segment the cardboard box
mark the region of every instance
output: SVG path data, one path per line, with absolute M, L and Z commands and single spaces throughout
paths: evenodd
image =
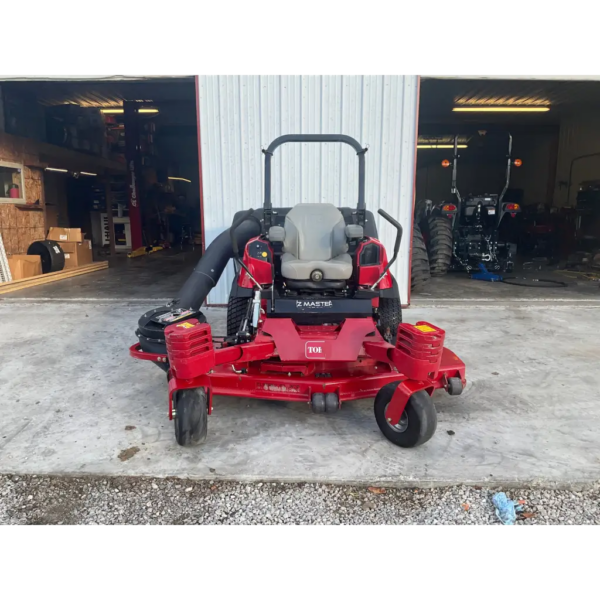
M 13 255 L 8 258 L 8 262 L 13 281 L 35 276 L 42 275 L 41 258 L 39 255 Z
M 71 242 L 61 242 L 59 243 L 65 255 L 65 269 L 82 266 L 93 262 L 92 245 L 90 240 L 85 240 L 79 243 Z
M 84 242 L 84 236 L 80 228 L 69 228 L 51 227 L 48 234 L 46 239 L 59 242 Z

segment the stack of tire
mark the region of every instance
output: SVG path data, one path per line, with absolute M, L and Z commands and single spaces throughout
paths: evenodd
M 414 223 L 411 263 L 411 290 L 416 291 L 423 290 L 431 277 L 440 277 L 446 275 L 451 263 L 453 250 L 453 239 L 451 222 L 448 218 L 443 216 L 429 215 Z

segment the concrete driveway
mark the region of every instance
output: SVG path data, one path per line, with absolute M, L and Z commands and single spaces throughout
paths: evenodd
M 349 403 L 336 415 L 312 415 L 307 405 L 217 398 L 205 446 L 188 450 L 177 447 L 167 413 L 165 375 L 155 366 L 130 359 L 127 353 L 139 315 L 155 304 L 111 298 L 51 301 L 13 298 L 0 301 L 0 473 L 183 476 L 212 479 L 337 482 L 419 486 L 487 483 L 569 485 L 600 480 L 600 402 L 599 337 L 600 301 L 582 298 L 558 302 L 539 299 L 523 302 L 499 300 L 475 304 L 459 300 L 426 301 L 404 312 L 406 321 L 425 319 L 447 329 L 447 344 L 466 362 L 469 384 L 462 396 L 452 397 L 437 391 L 438 431 L 432 440 L 420 448 L 405 451 L 388 443 L 379 432 L 372 413 L 372 400 Z M 223 324 L 224 310 L 211 308 L 206 314 L 218 333 Z

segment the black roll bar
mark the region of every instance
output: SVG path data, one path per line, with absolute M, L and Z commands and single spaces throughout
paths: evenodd
M 356 150 L 359 161 L 359 172 L 357 214 L 357 220 L 359 225 L 364 225 L 366 208 L 365 197 L 365 164 L 364 155 L 368 148 L 362 148 L 358 141 L 349 136 L 340 134 L 287 134 L 279 137 L 272 141 L 266 150 L 262 150 L 265 155 L 265 182 L 264 211 L 265 226 L 267 230 L 271 226 L 272 212 L 271 189 L 271 159 L 276 148 L 283 144 L 292 142 L 299 143 L 311 142 L 316 143 L 337 142 L 346 143 Z

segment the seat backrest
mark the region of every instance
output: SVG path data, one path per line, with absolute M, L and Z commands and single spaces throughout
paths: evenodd
M 284 251 L 289 253 L 301 260 L 328 260 L 343 253 L 347 252 L 348 248 L 345 231 L 345 223 L 342 213 L 333 204 L 321 203 L 307 203 L 297 205 L 287 213 L 285 220 L 285 232 Z

